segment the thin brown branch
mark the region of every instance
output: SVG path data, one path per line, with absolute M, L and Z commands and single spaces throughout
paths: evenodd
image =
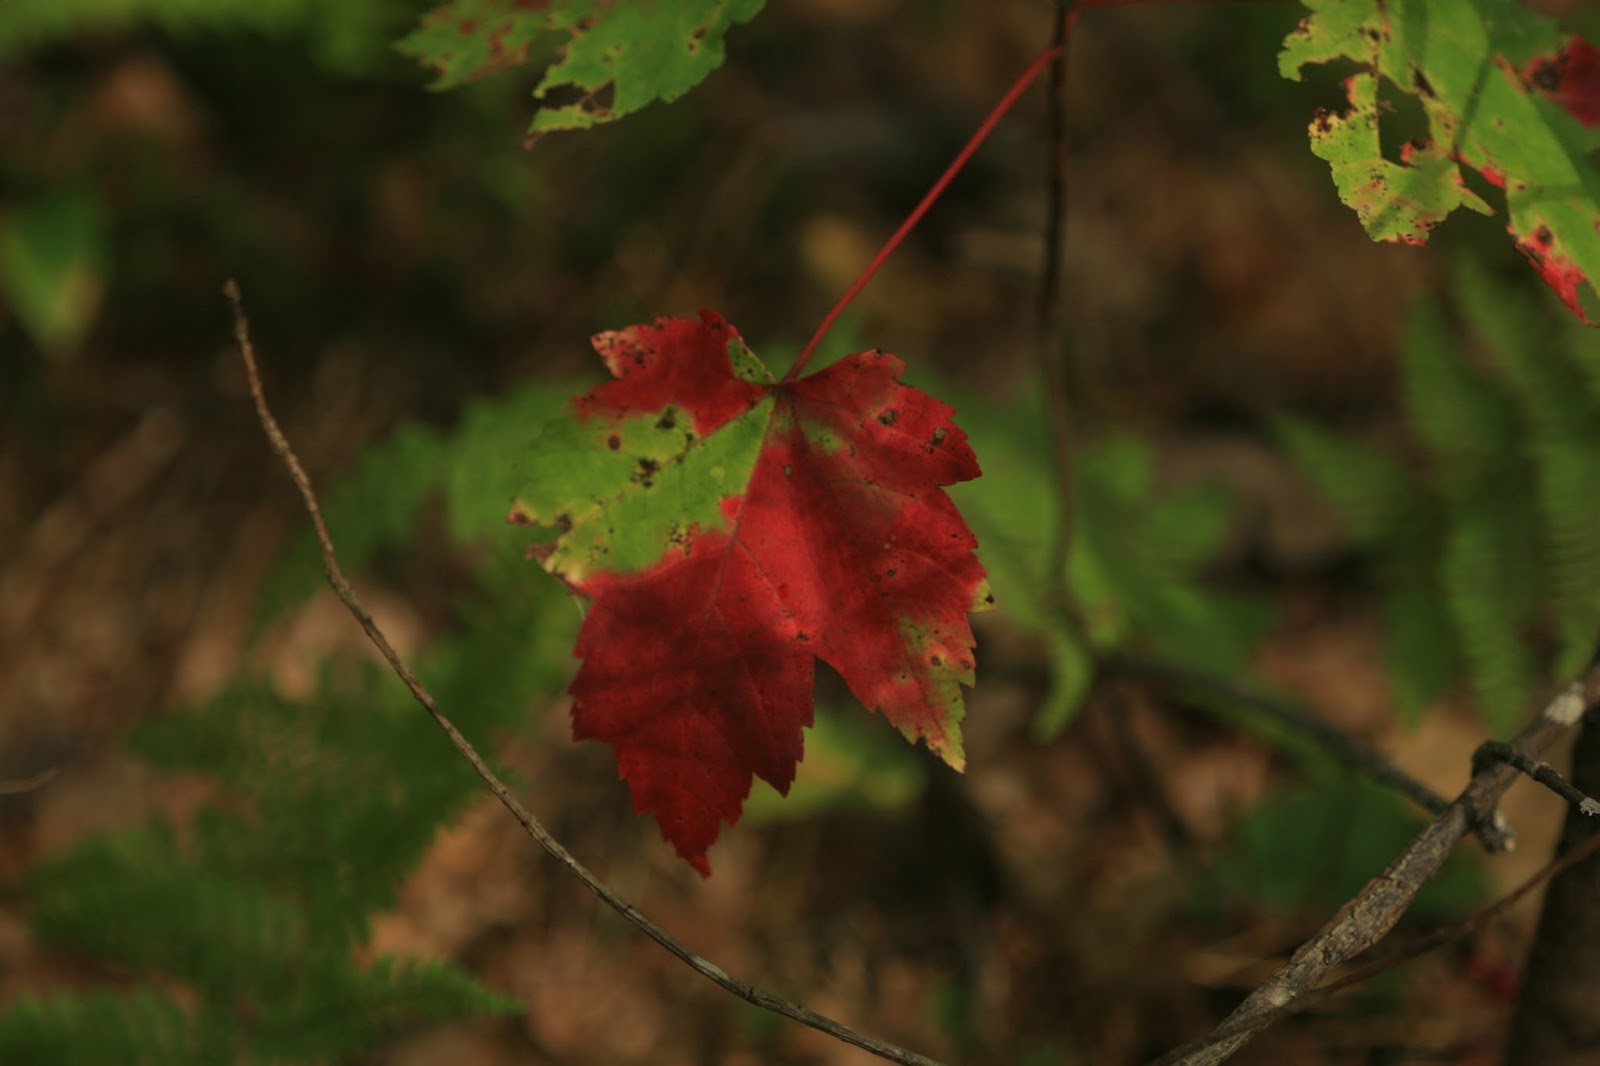
M 1205 1037 L 1172 1051 L 1155 1065 L 1182 1061 L 1184 1056 L 1196 1053 L 1227 1039 L 1316 1007 L 1345 992 L 1422 955 L 1470 936 L 1510 910 L 1545 883 L 1563 874 L 1600 851 L 1600 836 L 1595 836 L 1565 854 L 1553 859 L 1506 896 L 1478 910 L 1459 922 L 1415 938 L 1372 961 L 1349 971 L 1335 980 L 1309 990 L 1265 1016 L 1238 1019 L 1220 1026 Z
M 1184 665 L 1149 656 L 1121 652 L 1107 660 L 1107 668 L 1125 675 L 1150 679 L 1202 693 L 1259 713 L 1315 743 L 1338 761 L 1412 801 L 1432 815 L 1439 816 L 1451 806 L 1451 801 L 1405 771 L 1389 757 L 1322 719 L 1288 702 Z M 1514 838 L 1508 825 L 1495 812 L 1472 829 L 1490 853 L 1506 852 L 1514 848 Z
M 833 1019 L 760 988 L 735 980 L 719 967 L 690 950 L 613 891 L 566 850 L 518 800 L 440 708 L 426 688 L 404 662 L 354 592 L 341 569 L 317 497 L 305 471 L 267 405 L 238 286 L 231 278 L 223 287 L 233 311 L 235 335 L 245 367 L 250 390 L 263 431 L 294 482 L 315 531 L 328 583 L 394 672 L 498 800 L 534 840 L 610 908 L 696 972 L 742 1000 L 805 1025 L 889 1061 L 916 1066 L 941 1066 L 936 1060 L 857 1031 Z
M 1600 803 L 1569 783 L 1561 774 L 1548 764 L 1514 748 L 1504 742 L 1491 740 L 1483 743 L 1473 755 L 1474 772 L 1487 765 L 1498 762 L 1507 764 L 1548 789 L 1586 815 L 1593 816 L 1600 815 Z
M 42 787 L 59 775 L 60 766 L 52 766 L 23 778 L 8 780 L 0 780 L 0 795 L 13 795 L 27 793 Z
M 1054 0 L 1054 45 L 1056 56 L 1049 69 L 1048 114 L 1048 149 L 1046 183 L 1047 216 L 1043 234 L 1043 265 L 1036 307 L 1035 356 L 1048 399 L 1056 504 L 1056 529 L 1047 563 L 1047 594 L 1053 606 L 1076 625 L 1076 614 L 1065 579 L 1076 522 L 1076 489 L 1071 413 L 1066 387 L 1065 363 L 1067 355 L 1063 308 L 1065 300 L 1062 265 L 1069 184 L 1066 102 L 1071 23 L 1074 17 L 1071 0 Z
M 1500 762 L 1479 768 L 1457 799 L 1410 843 L 1395 860 L 1352 899 L 1274 975 L 1255 989 L 1227 1019 L 1205 1038 L 1159 1058 L 1157 1066 L 1209 1066 L 1223 1062 L 1339 966 L 1376 943 L 1391 930 L 1417 894 L 1476 823 L 1489 816 L 1500 797 L 1519 776 L 1515 769 Z M 1535 757 L 1600 702 L 1600 661 L 1592 660 L 1584 675 L 1549 702 L 1539 716 L 1512 741 L 1513 749 Z

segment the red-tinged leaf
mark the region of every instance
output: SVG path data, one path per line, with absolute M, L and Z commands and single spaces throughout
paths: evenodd
M 1417 244 L 1457 208 L 1495 213 L 1463 177 L 1473 171 L 1503 192 L 1509 232 L 1519 248 L 1574 314 L 1586 322 L 1600 287 L 1600 175 L 1591 158 L 1600 136 L 1600 54 L 1588 43 L 1559 33 L 1554 21 L 1506 0 L 1304 0 L 1311 13 L 1285 41 L 1280 72 L 1297 80 L 1309 65 L 1354 62 L 1359 70 L 1345 80 L 1348 107 L 1338 114 L 1322 112 L 1311 125 L 1311 150 L 1329 163 L 1337 189 L 1374 239 Z M 1396 94 L 1413 97 L 1426 117 L 1428 134 L 1406 147 L 1397 162 L 1384 153 L 1380 131 Z
M 1524 74 L 1529 83 L 1542 91 L 1587 127 L 1600 126 L 1600 50 L 1583 38 L 1574 36 L 1568 39 L 1559 51 L 1552 55 L 1537 56 L 1527 64 Z
M 522 65 L 562 41 L 532 95 L 541 105 L 529 128 L 530 136 L 557 129 L 580 129 L 621 118 L 653 102 L 676 100 L 722 64 L 726 33 L 757 15 L 765 0 L 449 0 L 424 16 L 419 27 L 398 43 L 399 49 L 437 72 L 434 88 L 448 88 Z
M 973 683 L 973 637 L 966 615 L 993 604 L 970 531 L 941 486 L 979 476 L 976 460 L 948 406 L 898 382 L 901 360 L 877 351 L 859 353 L 798 381 L 777 383 L 719 314 L 703 311 L 699 322 L 673 318 L 597 336 L 594 345 L 615 377 L 575 400 L 571 418 L 546 427 L 534 445 L 532 484 L 513 517 L 554 531 L 531 552 L 545 568 L 593 601 L 577 642 L 582 666 L 572 686 L 574 736 L 610 742 L 637 809 L 655 816 L 665 837 L 702 873 L 722 825 L 736 823 L 755 774 L 786 792 L 802 752 L 802 729 L 811 722 L 813 670 L 818 659 L 834 667 L 865 706 L 882 712 L 909 740 L 921 740 L 956 769 L 963 767 L 961 685 Z

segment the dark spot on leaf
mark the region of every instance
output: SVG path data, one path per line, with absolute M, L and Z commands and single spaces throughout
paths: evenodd
M 609 449 L 615 451 L 620 449 L 621 443 L 619 436 L 612 434 L 614 435 L 608 436 L 607 445 Z
M 985 595 L 984 602 L 987 605 L 994 605 L 995 601 L 993 594 L 991 593 Z
M 1326 107 L 1318 107 L 1314 113 L 1313 126 L 1317 133 L 1325 135 L 1331 132 L 1333 125 L 1333 117 Z
M 571 516 L 565 513 L 561 513 L 556 516 L 554 525 L 558 532 L 563 534 L 569 532 L 572 527 L 572 521 Z
M 643 457 L 638 460 L 638 468 L 631 479 L 645 487 L 650 487 L 653 483 L 653 476 L 660 468 L 660 463 L 651 458 Z
M 897 569 L 892 567 L 886 570 L 886 575 L 891 578 L 897 576 Z
M 947 436 L 947 430 L 943 427 L 936 427 L 933 432 L 931 442 L 932 446 L 936 447 L 940 446 Z
M 676 411 L 672 408 L 668 408 L 663 412 L 661 416 L 655 424 L 656 430 L 666 431 L 675 428 L 676 424 Z
M 1436 94 L 1430 82 L 1419 68 L 1413 68 L 1413 83 L 1419 94 L 1429 98 L 1436 98 Z
M 691 431 L 687 431 L 684 435 L 685 443 L 686 446 L 692 446 L 698 439 L 695 433 Z
M 808 642 L 811 638 L 810 634 L 805 631 L 798 631 L 795 635 L 795 640 L 803 642 Z
M 1534 236 L 1537 243 L 1547 248 L 1553 244 L 1553 234 L 1547 225 L 1541 225 L 1535 232 Z
M 886 409 L 877 416 L 877 420 L 884 426 L 889 426 L 893 424 L 897 417 L 897 412 L 893 409 Z
M 1533 86 L 1547 93 L 1553 93 L 1560 89 L 1563 81 L 1563 65 L 1558 59 L 1551 57 L 1543 57 L 1534 64 L 1529 73 L 1529 79 Z
M 929 661 L 930 665 L 937 667 L 943 664 L 941 657 L 937 654 L 933 654 L 929 656 Z

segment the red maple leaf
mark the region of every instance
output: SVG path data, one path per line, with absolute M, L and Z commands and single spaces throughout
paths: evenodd
M 710 872 L 705 853 L 724 825 L 736 823 L 755 774 L 786 793 L 802 754 L 802 728 L 811 723 L 813 672 L 817 659 L 835 668 L 862 703 L 960 769 L 961 685 L 973 683 L 973 640 L 966 613 L 992 605 L 972 533 L 941 486 L 979 476 L 978 464 L 949 406 L 898 382 L 902 361 L 878 350 L 858 353 L 803 379 L 774 383 L 721 315 L 703 310 L 699 322 L 668 318 L 595 337 L 595 346 L 615 377 L 577 399 L 571 421 L 539 446 L 542 479 L 513 517 L 552 526 L 559 536 L 531 553 L 592 603 L 577 640 L 582 666 L 571 688 L 574 735 L 610 743 L 637 810 L 654 815 L 665 838 L 702 874 Z

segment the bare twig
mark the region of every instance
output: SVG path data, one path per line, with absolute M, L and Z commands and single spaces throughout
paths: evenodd
M 1475 824 L 1489 815 L 1498 799 L 1518 777 L 1517 770 L 1500 762 L 1479 768 L 1458 798 L 1411 842 L 1391 864 L 1348 902 L 1316 935 L 1297 950 L 1286 965 L 1260 986 L 1209 1036 L 1158 1059 L 1160 1066 L 1208 1066 L 1224 1061 L 1304 995 L 1336 967 L 1375 944 L 1394 926 L 1415 896 Z M 1587 709 L 1600 703 L 1600 662 L 1592 660 L 1584 675 L 1548 703 L 1540 715 L 1519 733 L 1511 746 L 1525 755 L 1536 756 L 1575 724 Z
M 1288 702 L 1188 666 L 1145 655 L 1118 653 L 1105 663 L 1113 671 L 1164 682 L 1203 693 L 1260 713 L 1308 738 L 1345 765 L 1394 790 L 1437 817 L 1451 807 L 1451 801 L 1405 771 L 1387 755 L 1372 748 L 1334 726 Z M 1509 827 L 1496 812 L 1472 828 L 1488 851 L 1498 853 L 1512 850 L 1515 841 Z
M 23 778 L 8 780 L 0 780 L 0 795 L 15 795 L 29 792 L 39 789 L 59 775 L 60 766 L 52 766 Z
M 857 1031 L 837 1021 L 760 988 L 737 981 L 720 968 L 690 950 L 613 891 L 567 851 L 517 799 L 440 708 L 426 688 L 403 661 L 353 591 L 341 569 L 315 493 L 302 466 L 267 405 L 237 283 L 231 279 L 223 287 L 233 311 L 235 335 L 246 370 L 249 387 L 263 431 L 297 487 L 319 543 L 327 582 L 395 673 L 499 801 L 534 840 L 610 908 L 702 976 L 746 1002 L 791 1019 L 885 1059 L 912 1066 L 941 1066 L 937 1061 Z
M 1600 836 L 1595 836 L 1565 854 L 1553 859 L 1506 896 L 1480 909 L 1459 922 L 1415 938 L 1372 961 L 1349 971 L 1337 979 L 1309 990 L 1264 1016 L 1236 1019 L 1220 1026 L 1205 1037 L 1170 1052 L 1154 1065 L 1182 1061 L 1184 1056 L 1194 1054 L 1229 1038 L 1319 1006 L 1339 994 L 1362 984 L 1415 958 L 1471 935 L 1508 911 L 1545 883 L 1563 874 L 1600 851 Z
M 1066 389 L 1063 266 L 1069 171 L 1066 110 L 1067 77 L 1070 49 L 1070 28 L 1075 16 L 1072 0 L 1054 0 L 1054 58 L 1049 68 L 1048 119 L 1048 153 L 1046 181 L 1047 213 L 1043 236 L 1044 257 L 1036 308 L 1035 356 L 1048 399 L 1055 487 L 1057 527 L 1047 563 L 1048 594 L 1055 609 L 1064 613 L 1075 627 L 1078 623 L 1065 579 L 1076 523 L 1076 490 L 1071 415 Z
M 1474 772 L 1479 772 L 1484 767 L 1498 762 L 1509 765 L 1550 790 L 1586 815 L 1600 815 L 1600 804 L 1570 783 L 1550 765 L 1516 749 L 1502 741 L 1489 740 L 1480 745 L 1473 757 Z

